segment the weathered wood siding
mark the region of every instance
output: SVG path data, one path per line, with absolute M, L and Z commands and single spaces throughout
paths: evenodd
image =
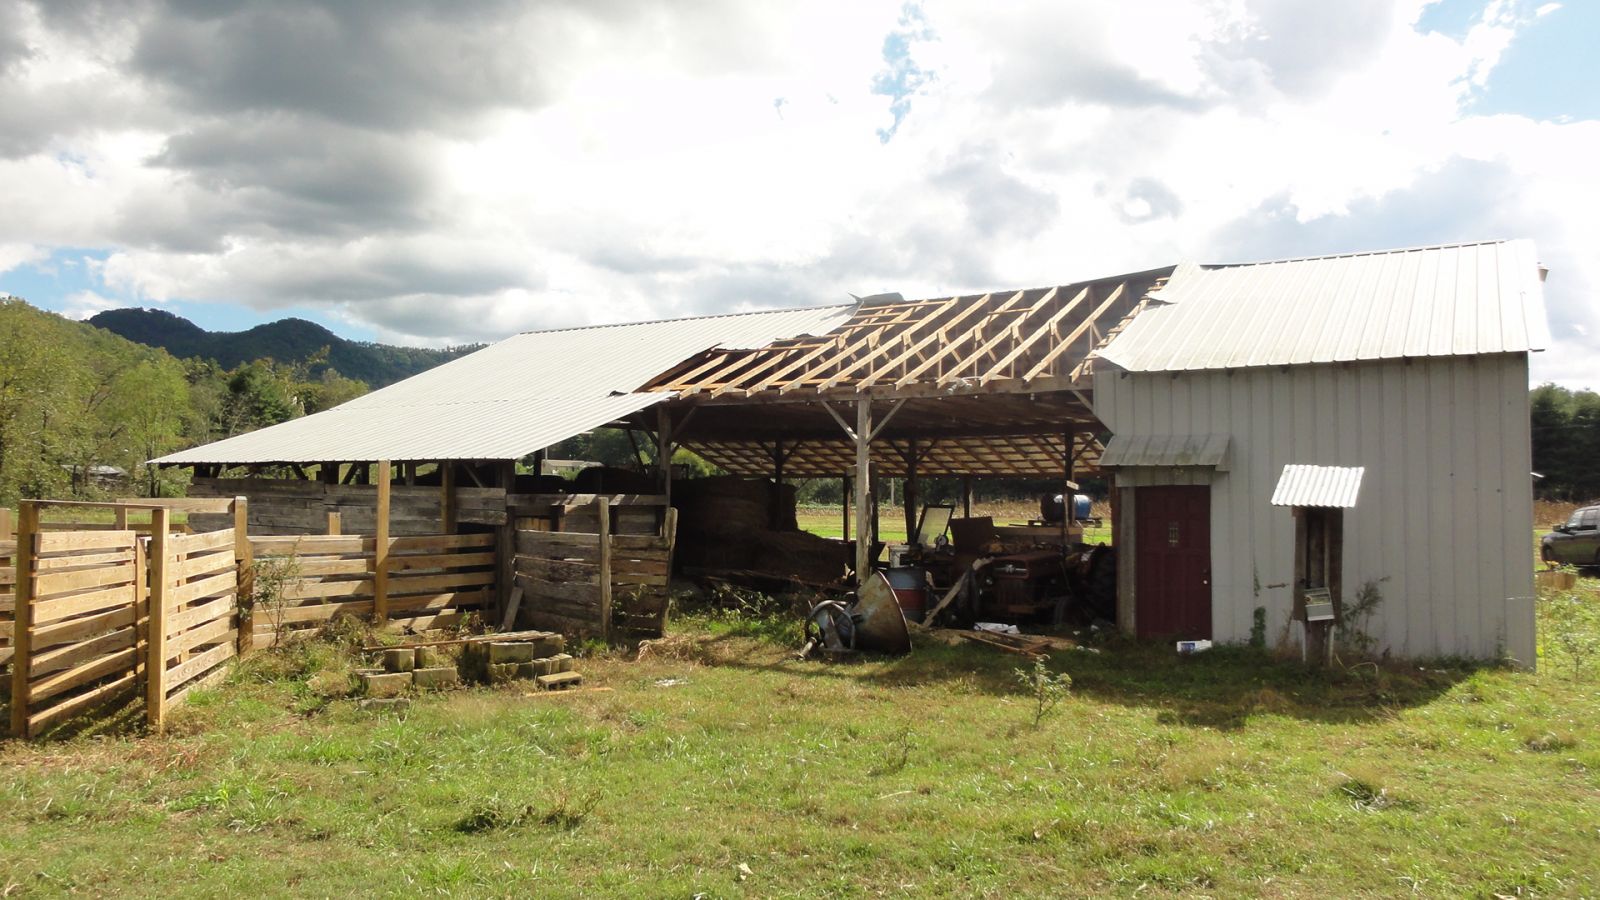
M 1283 633 L 1291 611 L 1294 556 L 1292 514 L 1268 503 L 1284 464 L 1301 463 L 1366 467 L 1358 506 L 1345 514 L 1344 591 L 1347 603 L 1365 582 L 1376 581 L 1383 598 L 1368 628 L 1382 649 L 1403 657 L 1456 655 L 1486 659 L 1504 655 L 1531 667 L 1535 658 L 1533 588 L 1531 464 L 1527 357 L 1516 354 L 1218 372 L 1126 374 L 1104 365 L 1095 378 L 1095 411 L 1115 435 L 1227 434 L 1231 437 L 1226 473 L 1200 469 L 1124 470 L 1117 476 L 1119 489 L 1141 484 L 1211 483 L 1213 636 L 1220 641 L 1247 641 L 1256 607 L 1266 609 L 1269 645 Z M 1121 625 L 1131 627 L 1131 610 L 1125 599 Z M 1122 498 L 1121 515 L 1131 516 L 1133 505 Z M 1119 571 L 1133 571 L 1132 558 L 1125 557 Z
M 328 485 L 320 482 L 258 478 L 233 479 L 195 478 L 188 491 L 190 497 L 249 497 L 249 523 L 251 535 L 292 535 L 324 533 L 328 512 L 339 512 L 344 532 L 368 535 L 376 531 L 376 485 Z M 441 488 L 437 486 L 391 486 L 390 536 L 414 536 L 438 534 L 441 527 Z M 458 524 L 503 525 L 507 522 L 504 489 L 456 486 Z M 192 514 L 189 521 L 197 532 L 231 526 L 230 517 Z

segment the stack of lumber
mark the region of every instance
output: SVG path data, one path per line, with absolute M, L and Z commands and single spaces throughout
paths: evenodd
M 720 477 L 688 481 L 674 491 L 674 506 L 679 509 L 677 558 L 686 569 L 755 573 L 816 583 L 833 583 L 844 574 L 849 561 L 849 549 L 840 542 L 797 531 L 794 487 L 786 484 L 776 487 L 765 479 Z M 773 530 L 775 502 L 778 528 Z

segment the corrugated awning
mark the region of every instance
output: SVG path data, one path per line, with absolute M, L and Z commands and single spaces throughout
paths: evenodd
M 1365 468 L 1290 464 L 1285 466 L 1270 502 L 1275 506 L 1306 507 L 1355 508 Z
M 1208 467 L 1227 472 L 1227 453 L 1230 437 L 1224 434 L 1207 434 L 1203 435 L 1115 435 L 1101 456 L 1100 468 L 1135 467 Z

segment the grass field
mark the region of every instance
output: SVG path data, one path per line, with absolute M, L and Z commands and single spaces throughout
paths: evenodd
M 1034 700 L 1013 674 L 1021 659 L 982 647 L 926 641 L 908 658 L 833 664 L 792 660 L 796 630 L 790 617 L 713 611 L 677 621 L 677 634 L 637 661 L 608 654 L 579 661 L 595 691 L 535 697 L 509 687 L 421 697 L 404 713 L 363 711 L 347 696 L 349 658 L 332 642 L 258 654 L 226 683 L 179 710 L 166 737 L 106 736 L 0 746 L 0 893 L 553 896 L 1059 896 L 1089 893 L 1302 896 L 1595 896 L 1600 880 L 1600 679 L 1546 663 L 1538 674 L 1437 665 L 1315 673 L 1239 648 L 1179 659 L 1160 648 L 1125 646 L 1059 652 L 1049 665 L 1074 679 L 1069 699 L 1034 727 Z

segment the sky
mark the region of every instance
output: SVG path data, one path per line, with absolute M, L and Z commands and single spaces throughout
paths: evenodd
M 892 290 L 917 298 L 1063 283 L 1189 261 L 1228 262 L 1488 239 L 1533 238 L 1550 273 L 1545 289 L 1554 344 L 1533 359 L 1533 380 L 1600 389 L 1600 53 L 1600 0 L 1058 0 L 1008 3 L 618 0 L 313 2 L 309 0 L 0 0 L 0 290 L 77 318 L 117 306 L 159 306 L 224 331 L 298 314 L 353 338 L 426 345 L 495 340 L 522 330 L 825 303 Z

